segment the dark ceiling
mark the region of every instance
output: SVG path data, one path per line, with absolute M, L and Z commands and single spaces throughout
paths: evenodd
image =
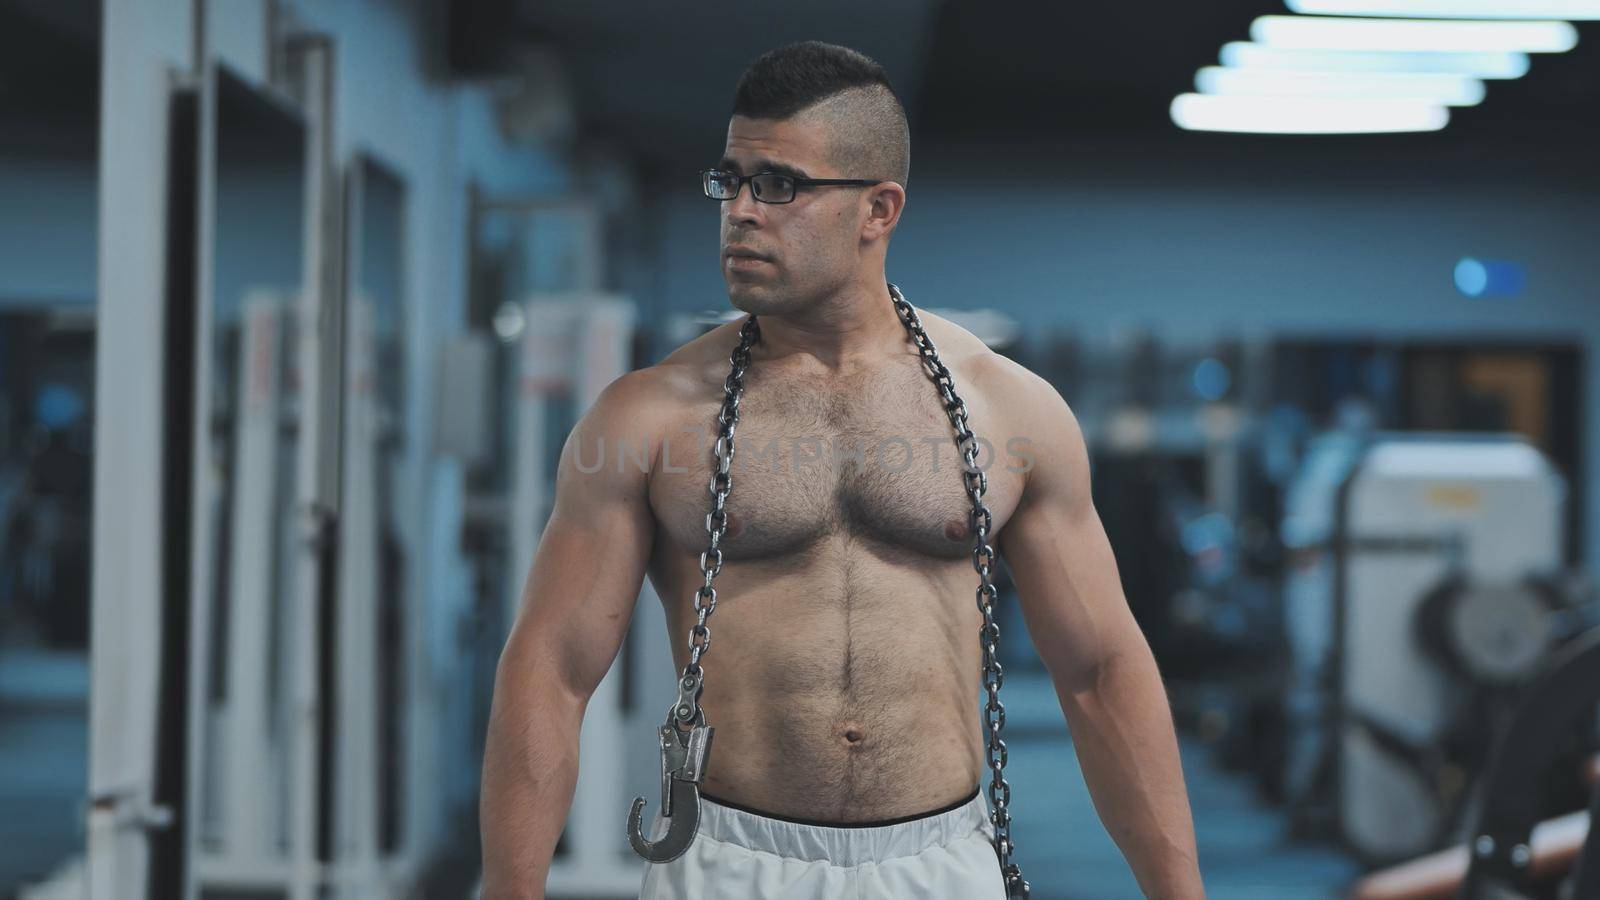
M 449 8 L 481 11 L 482 30 L 470 35 L 462 51 L 502 66 L 505 47 L 540 45 L 555 49 L 568 70 L 584 135 L 617 145 L 647 170 L 695 170 L 720 151 L 735 82 L 745 66 L 761 52 L 788 41 L 815 37 L 856 47 L 883 62 L 908 107 L 919 159 L 962 145 L 1006 143 L 1018 151 L 1102 142 L 1150 154 L 1332 155 L 1408 147 L 1455 154 L 1557 153 L 1585 158 L 1600 149 L 1600 23 L 1580 23 L 1580 45 L 1572 53 L 1535 56 L 1531 73 L 1521 80 L 1492 83 L 1481 107 L 1456 110 L 1450 127 L 1440 135 L 1326 138 L 1201 135 L 1180 132 L 1167 117 L 1172 96 L 1191 88 L 1195 69 L 1214 62 L 1222 43 L 1245 38 L 1253 17 L 1284 10 L 1277 0 L 1214 0 L 1204 3 L 1160 1 L 1139 4 L 1001 3 L 972 0 L 815 0 L 802 7 L 774 0 L 750 0 L 736 7 L 620 0 L 451 0 Z M 94 153 L 100 4 L 91 0 L 0 0 L 0 152 Z
M 1368 147 L 1439 147 L 1455 153 L 1496 152 L 1517 148 L 1593 150 L 1600 127 L 1600 23 L 1580 24 L 1580 47 L 1568 54 L 1535 56 L 1531 74 L 1514 82 L 1493 82 L 1481 107 L 1457 110 L 1444 135 L 1322 138 L 1201 135 L 1182 132 L 1169 120 L 1168 107 L 1174 95 L 1191 89 L 1196 68 L 1214 63 L 1224 42 L 1247 39 L 1249 25 L 1257 15 L 1286 12 L 1282 3 L 1270 0 L 1122 3 L 1002 3 L 973 0 L 895 0 L 885 3 L 823 1 L 802 7 L 774 2 L 746 3 L 734 10 L 696 4 L 519 0 L 515 8 L 523 28 L 559 47 L 573 71 L 585 131 L 618 140 L 646 166 L 696 167 L 720 148 L 733 87 L 745 64 L 760 52 L 785 41 L 813 37 L 852 45 L 882 61 L 908 104 L 915 143 L 923 154 L 970 143 L 1110 142 L 1158 153 L 1218 152 L 1313 153 L 1369 152 Z
M 1286 12 L 1284 3 L 1267 0 L 1211 0 L 1205 3 L 1084 4 L 1052 3 L 1000 6 L 968 0 L 941 3 L 925 77 L 919 125 L 925 137 L 959 136 L 980 132 L 1011 136 L 1092 132 L 1170 134 L 1176 131 L 1168 116 L 1168 104 L 1177 93 L 1192 89 L 1197 68 L 1216 64 L 1218 51 L 1228 41 L 1247 40 L 1249 25 L 1256 16 Z M 1526 122 L 1571 117 L 1593 119 L 1600 110 L 1600 31 L 1588 24 L 1576 52 L 1535 56 L 1530 75 L 1514 82 L 1491 82 L 1489 98 L 1478 108 L 1458 111 L 1455 122 L 1469 127 L 1482 122 L 1513 127 Z
M 555 46 L 571 70 L 580 118 L 587 134 L 617 140 L 645 165 L 697 169 L 714 160 L 722 148 L 737 78 L 746 66 L 764 51 L 791 41 L 818 39 L 854 46 L 882 63 L 909 104 L 914 104 L 922 84 L 926 46 L 933 33 L 935 0 L 812 0 L 803 6 L 776 0 L 748 0 L 740 5 L 643 2 L 639 0 L 518 0 L 513 11 L 524 34 Z
M 33 0 L 0 0 L 0 153 L 12 155 L 45 155 L 61 158 L 92 158 L 97 151 L 99 74 L 99 5 L 77 1 L 49 3 Z

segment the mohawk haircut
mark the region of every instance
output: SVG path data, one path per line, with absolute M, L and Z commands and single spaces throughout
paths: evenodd
M 906 186 L 909 174 L 910 139 L 906 114 L 881 64 L 850 48 L 818 41 L 805 41 L 781 46 L 760 56 L 743 72 L 737 87 L 732 115 L 767 120 L 807 119 L 822 124 L 828 135 L 830 161 L 847 177 L 887 180 Z

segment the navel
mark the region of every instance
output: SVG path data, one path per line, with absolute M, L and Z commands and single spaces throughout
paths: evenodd
M 864 728 L 858 725 L 847 725 L 841 729 L 841 736 L 847 748 L 853 748 L 862 746 L 866 737 Z

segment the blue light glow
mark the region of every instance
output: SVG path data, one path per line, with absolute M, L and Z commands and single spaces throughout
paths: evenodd
M 48 428 L 55 429 L 64 428 L 77 422 L 84 414 L 86 404 L 79 392 L 69 386 L 57 383 L 50 383 L 43 386 L 36 396 L 34 413 L 38 422 Z
M 1488 286 L 1488 272 L 1481 261 L 1471 258 L 1464 258 L 1457 263 L 1454 272 L 1454 279 L 1457 289 L 1463 294 L 1470 297 L 1477 297 L 1482 296 Z
M 1483 260 L 1466 256 L 1456 264 L 1453 275 L 1455 286 L 1466 297 L 1509 297 L 1521 294 L 1526 286 L 1526 273 L 1524 267 L 1516 262 Z
M 1231 374 L 1227 366 L 1214 358 L 1207 358 L 1202 360 L 1195 366 L 1192 377 L 1193 386 L 1198 396 L 1207 401 L 1218 401 L 1226 395 L 1231 384 Z

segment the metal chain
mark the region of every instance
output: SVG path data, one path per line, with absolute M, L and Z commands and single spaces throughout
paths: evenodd
M 967 424 L 967 406 L 956 393 L 951 373 L 941 360 L 916 311 L 892 282 L 888 287 L 895 310 L 915 343 L 924 369 L 940 391 L 945 410 L 954 430 L 957 449 L 963 460 L 963 482 L 972 506 L 968 521 L 974 537 L 972 563 L 980 581 L 976 596 L 983 623 L 978 632 L 983 653 L 982 682 L 987 695 L 984 711 L 987 740 L 987 761 L 992 773 L 987 795 L 991 806 L 990 818 L 995 830 L 994 843 L 1009 894 L 1026 897 L 1029 889 L 1012 857 L 1015 847 L 1011 836 L 1010 787 L 1003 774 L 1008 756 L 1002 733 L 1005 722 L 1005 708 L 998 696 L 1005 676 L 997 654 L 1000 632 L 993 613 L 998 591 L 991 580 L 995 553 L 988 540 L 992 526 L 992 516 L 982 499 L 987 489 L 987 476 L 978 464 L 978 440 Z
M 693 606 L 697 622 L 690 630 L 689 643 L 690 658 L 679 680 L 679 697 L 672 714 L 680 727 L 704 723 L 698 700 L 704 685 L 700 659 L 710 648 L 711 636 L 708 621 L 716 606 L 717 596 L 712 583 L 722 567 L 721 541 L 727 526 L 726 504 L 731 488 L 731 472 L 734 453 L 734 438 L 744 386 L 743 378 L 750 363 L 752 346 L 760 340 L 759 326 L 755 317 L 751 315 L 740 329 L 740 342 L 730 355 L 731 368 L 724 382 L 724 398 L 717 417 L 719 433 L 712 450 L 716 463 L 713 467 L 709 487 L 713 503 L 705 521 L 709 545 L 699 558 L 704 583 L 695 591 Z

